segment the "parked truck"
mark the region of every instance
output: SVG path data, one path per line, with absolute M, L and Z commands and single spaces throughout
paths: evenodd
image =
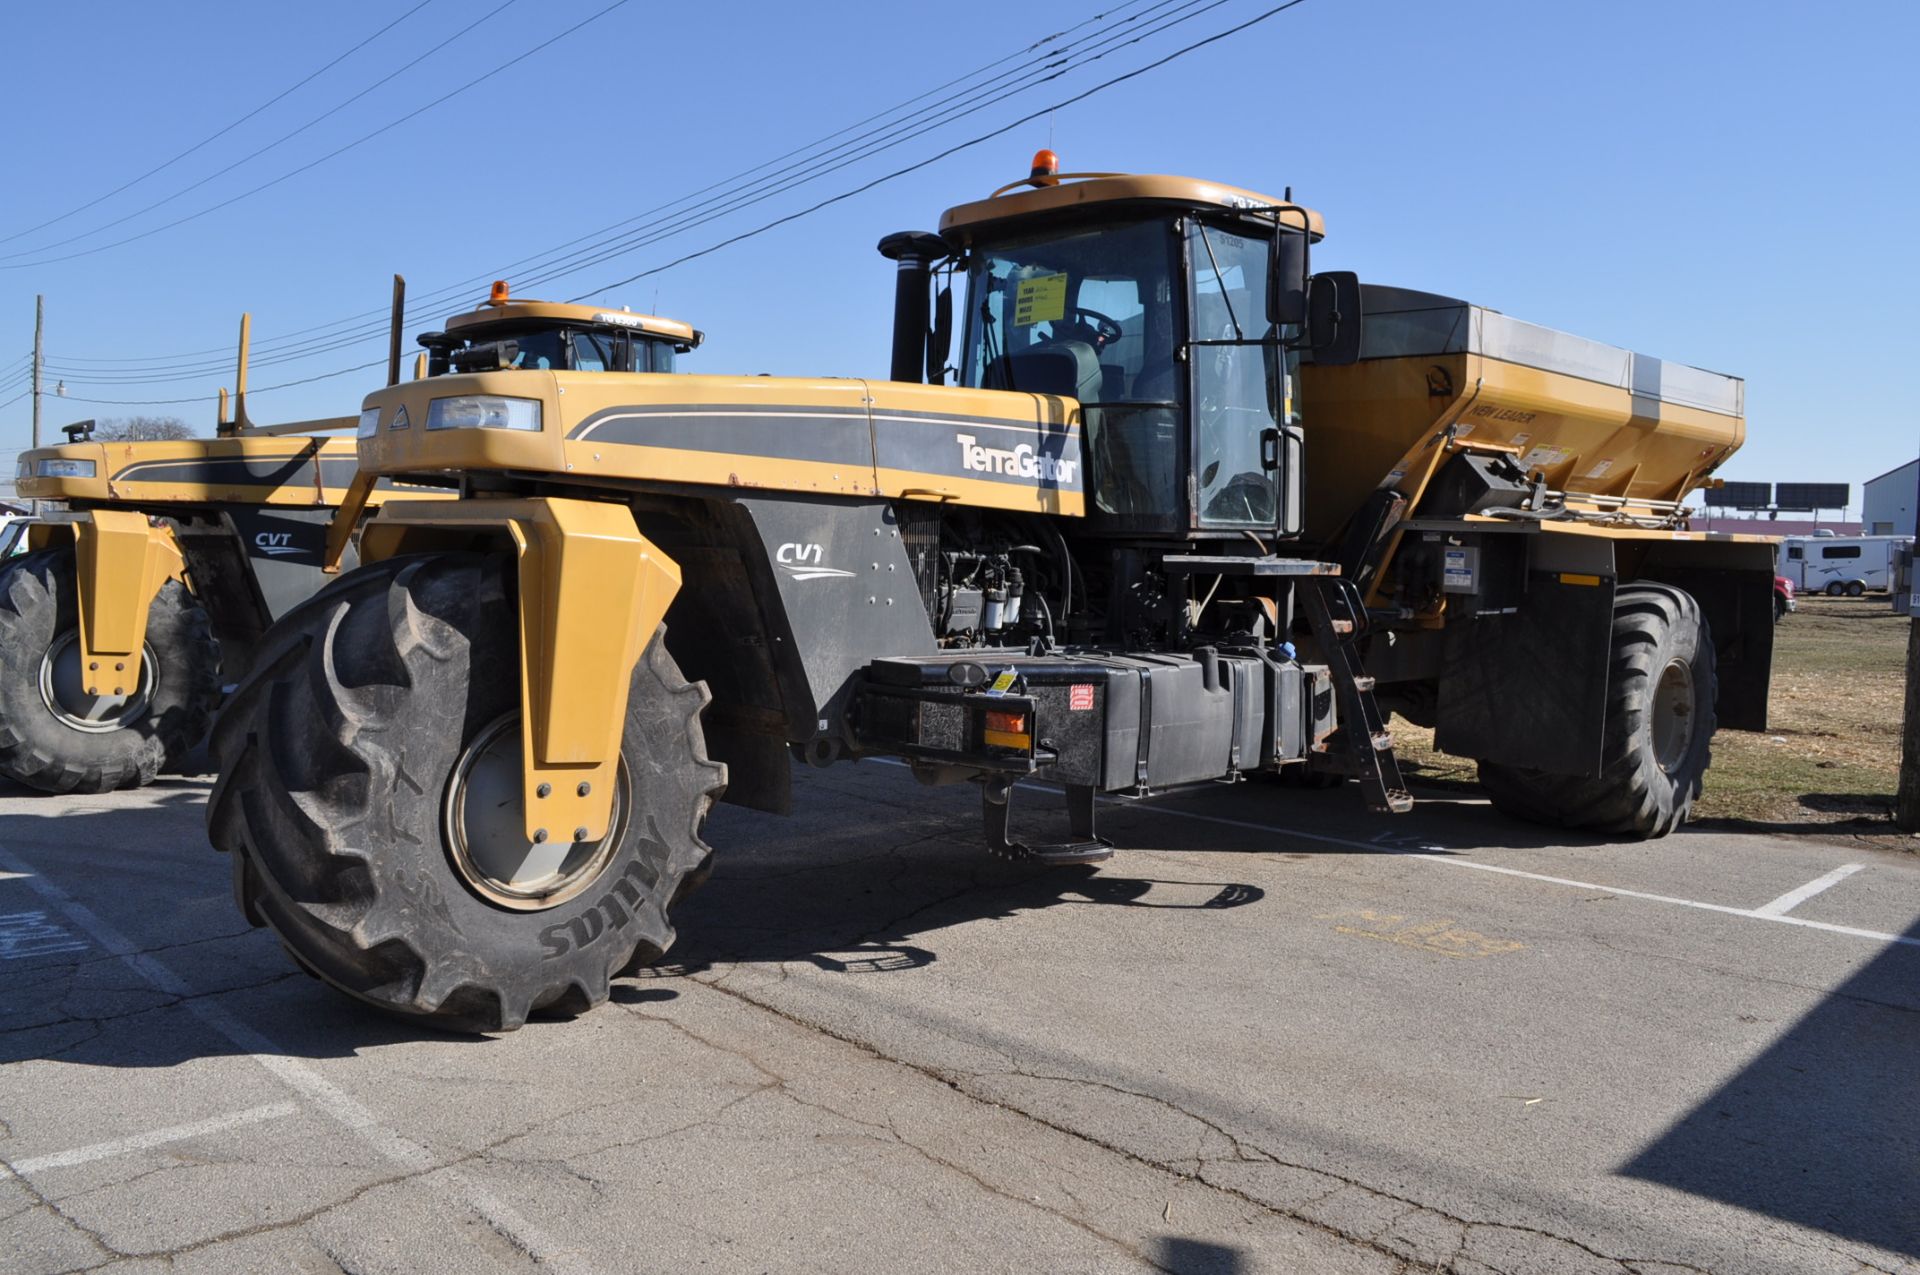
M 1765 690 L 1765 652 L 1743 628 L 1750 546 L 1686 533 L 1682 497 L 1738 444 L 1739 416 L 1621 392 L 1535 366 L 1496 367 L 1485 348 L 1366 354 L 1358 278 L 1308 269 L 1323 220 L 1292 200 L 1178 176 L 1062 175 L 1044 152 L 1028 177 L 880 244 L 897 266 L 892 380 L 622 375 L 501 369 L 380 389 L 364 401 L 363 474 L 459 482 L 457 501 L 390 501 L 365 525 L 359 569 L 278 622 L 213 734 L 221 776 L 207 814 L 214 845 L 232 855 L 241 905 L 311 972 L 371 1004 L 461 1030 L 515 1029 L 534 1011 L 575 1012 L 606 999 L 612 976 L 667 949 L 672 907 L 708 870 L 701 822 L 715 800 L 784 812 L 796 759 L 819 767 L 870 756 L 903 759 L 922 783 L 977 785 L 989 851 L 1034 863 L 1097 863 L 1113 853 L 1095 824 L 1101 798 L 1280 772 L 1350 777 L 1375 810 L 1409 808 L 1374 687 L 1439 681 L 1451 726 L 1553 739 L 1575 772 L 1593 762 L 1610 798 L 1643 779 L 1603 767 L 1602 735 L 1673 770 L 1669 790 L 1696 785 L 1712 720 L 1720 617 L 1739 696 Z M 1323 432 L 1347 422 L 1382 459 L 1369 479 L 1316 469 L 1300 389 L 1304 357 L 1316 376 L 1346 369 L 1379 384 L 1343 403 L 1322 382 Z M 1552 448 L 1591 434 L 1632 448 L 1606 453 L 1607 493 L 1581 488 L 1565 459 L 1454 427 L 1477 404 L 1537 414 Z M 1028 779 L 1065 790 L 1066 837 L 1023 836 L 1012 806 Z M 1380 684 L 1358 657 L 1437 635 L 1441 661 Z M 1639 831 L 1665 832 L 1685 806 L 1670 794 Z M 1545 753 L 1524 773 L 1542 798 L 1561 756 Z M 1385 487 L 1399 496 L 1359 531 L 1344 531 Z M 1771 552 L 1761 546 L 1760 617 L 1768 618 Z

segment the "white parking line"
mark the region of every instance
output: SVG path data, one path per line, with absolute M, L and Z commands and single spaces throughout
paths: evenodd
M 45 1170 L 72 1166 L 122 1155 L 233 1128 L 292 1115 L 298 1110 L 297 1103 L 283 1102 L 253 1108 L 193 1123 L 175 1126 L 70 1150 L 22 1160 L 8 1164 L 0 1161 L 0 1180 L 14 1176 L 28 1176 Z
M 193 988 L 160 960 L 142 952 L 114 927 L 6 849 L 0 847 L 0 868 L 29 876 L 29 884 L 104 948 L 161 991 L 184 998 L 184 1008 L 240 1049 L 244 1055 L 358 1135 L 388 1161 L 409 1172 L 426 1173 L 438 1163 L 431 1150 L 384 1126 L 374 1112 L 264 1035 L 239 1020 Z M 562 1271 L 588 1272 L 594 1269 L 468 1175 L 449 1167 L 426 1179 L 430 1185 L 472 1210 L 531 1255 L 535 1262 Z
M 1920 938 L 1806 919 L 1757 909 L 1748 909 L 1633 890 L 1610 885 L 1548 875 L 1458 857 L 1459 852 L 1447 847 L 1422 843 L 1417 850 L 1386 844 L 1375 844 L 1168 808 L 1141 804 L 1133 807 L 1147 812 L 1204 822 L 1217 823 L 1373 852 L 1412 858 L 1450 868 L 1487 872 L 1546 883 L 1719 913 L 1748 919 L 1779 923 L 1898 945 L 1920 947 Z
M 1451 868 L 1485 872 L 1750 919 L 1783 924 L 1897 945 L 1920 947 L 1920 938 L 1806 919 L 1785 914 L 1786 910 L 1863 866 L 1854 864 L 1775 900 L 1761 908 L 1741 908 L 1531 872 L 1459 857 L 1462 851 L 1431 843 L 1416 835 L 1383 833 L 1377 841 L 1369 842 L 1157 805 L 1135 799 L 1101 796 L 1100 802 L 1150 814 L 1208 823 L 1393 856 L 1411 858 Z M 1015 786 L 1036 791 L 1057 791 L 1052 786 L 1024 781 Z M 905 768 L 904 762 L 881 758 L 874 761 Z
M 1766 916 L 1783 916 L 1795 907 L 1836 884 L 1864 868 L 1862 864 L 1846 864 L 1755 909 L 1756 914 Z

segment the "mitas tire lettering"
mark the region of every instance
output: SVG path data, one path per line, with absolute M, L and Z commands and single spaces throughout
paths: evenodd
M 646 885 L 642 863 L 636 861 L 628 864 L 621 874 L 588 911 L 563 923 L 548 926 L 540 932 L 540 940 L 550 960 L 590 945 L 607 933 L 623 931 L 642 907 Z M 656 838 L 642 838 L 656 846 L 661 845 Z
M 623 813 L 599 877 L 578 893 L 543 909 L 502 908 L 461 877 L 446 840 L 443 805 L 461 758 L 490 724 L 518 710 L 519 657 L 511 561 L 477 554 L 440 554 L 386 561 L 348 574 L 278 623 L 213 733 L 220 778 L 207 810 L 215 847 L 245 859 L 234 878 L 245 915 L 274 929 L 298 962 L 334 986 L 383 1009 L 459 1032 L 513 1030 L 532 1013 L 574 1014 L 608 999 L 611 977 L 660 957 L 674 940 L 670 906 L 704 875 L 709 855 L 697 828 L 724 785 L 725 768 L 707 758 L 699 719 L 708 695 L 682 678 L 657 629 L 633 671 L 622 743 Z

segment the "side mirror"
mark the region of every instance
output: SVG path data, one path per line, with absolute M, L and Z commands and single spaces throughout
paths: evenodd
M 1338 366 L 1351 364 L 1359 360 L 1363 333 L 1362 295 L 1357 274 L 1343 271 L 1320 273 L 1312 277 L 1308 294 L 1308 345 L 1316 366 Z
M 1268 322 L 1275 326 L 1304 324 L 1308 318 L 1309 267 L 1308 260 L 1308 235 L 1276 226 L 1271 259 L 1272 274 L 1268 291 Z

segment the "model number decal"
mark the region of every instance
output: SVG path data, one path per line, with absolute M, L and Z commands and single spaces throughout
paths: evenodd
M 253 537 L 256 550 L 271 556 L 281 556 L 305 552 L 302 548 L 292 544 L 292 532 L 259 532 Z
M 795 581 L 835 578 L 851 578 L 855 572 L 823 566 L 824 548 L 818 543 L 786 542 L 779 545 L 775 553 L 776 563 Z
M 1076 461 L 1038 454 L 1031 445 L 1022 442 L 1011 449 L 997 449 L 980 445 L 972 434 L 958 434 L 955 439 L 961 447 L 963 468 L 968 470 L 1070 485 L 1075 481 Z

